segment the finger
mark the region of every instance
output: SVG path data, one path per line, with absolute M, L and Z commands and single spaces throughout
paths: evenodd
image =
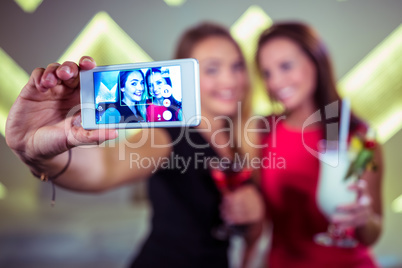
M 80 69 L 84 70 L 88 70 L 92 69 L 96 67 L 96 63 L 94 59 L 92 57 L 86 56 L 84 56 L 80 59 L 79 64 Z
M 331 219 L 331 222 L 344 229 L 357 227 L 362 226 L 366 224 L 369 218 L 368 214 L 364 211 L 360 211 L 354 214 L 347 214 L 349 215 L 343 214 L 338 214 L 334 215 Z
M 58 63 L 50 63 L 44 71 L 37 87 L 40 91 L 44 92 L 51 88 L 55 87 L 56 85 L 60 83 L 60 81 L 57 76 L 56 73 L 57 68 L 61 65 Z
M 358 200 L 358 204 L 361 206 L 366 208 L 371 207 L 372 202 L 372 198 L 369 195 L 365 194 L 366 195 L 362 195 Z
M 337 206 L 336 211 L 336 212 L 343 213 L 352 213 L 357 210 L 359 209 L 360 205 L 358 202 L 354 202 L 352 203 L 346 204 Z
M 114 139 L 118 137 L 118 134 L 117 130 L 108 129 L 90 130 L 85 130 L 81 127 L 76 130 L 72 131 L 72 135 L 68 136 L 69 148 L 82 145 L 98 145 L 108 140 L 110 140 Z
M 221 214 L 222 218 L 227 222 L 232 222 L 236 223 L 241 217 L 244 213 L 243 203 L 239 202 L 235 199 L 235 195 L 231 192 L 226 196 L 222 200 L 221 207 L 220 205 Z
M 348 188 L 353 191 L 357 191 L 356 192 L 358 196 L 359 197 L 366 193 L 368 193 L 368 189 L 367 182 L 364 180 L 359 180 L 355 183 L 351 184 Z
M 242 220 L 243 220 L 242 216 L 238 214 L 234 211 L 229 211 L 231 210 L 223 209 L 225 210 L 221 210 L 221 217 L 226 223 L 235 224 L 239 224 L 243 223 Z
M 78 65 L 73 62 L 69 61 L 67 61 L 58 67 L 56 73 L 58 78 L 68 87 L 73 89 L 77 88 L 77 87 L 79 83 L 79 69 Z
M 233 214 L 230 210 L 230 206 L 229 208 L 228 205 L 222 202 L 220 206 L 220 215 L 223 220 L 227 223 L 232 223 Z
M 41 92 L 44 92 L 48 90 L 48 88 L 46 88 L 41 85 L 41 81 L 43 74 L 45 70 L 44 68 L 35 68 L 32 72 L 29 80 L 27 84 L 28 94 L 32 93 L 35 94 L 37 93 L 37 90 Z M 25 91 L 24 90 L 20 92 L 22 97 L 27 97 L 25 96 L 24 95 Z M 31 91 L 33 90 L 34 92 Z
M 342 228 L 346 228 L 353 227 L 354 216 L 353 216 L 349 214 L 334 214 L 331 218 L 331 222 L 337 226 L 341 227 Z
M 363 195 L 367 195 L 369 194 L 367 181 L 363 180 L 363 179 L 359 180 L 358 180 L 357 184 L 357 188 L 358 198 L 362 197 Z

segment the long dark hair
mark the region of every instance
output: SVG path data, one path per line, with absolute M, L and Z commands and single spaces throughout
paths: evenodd
M 199 24 L 192 27 L 185 31 L 179 39 L 178 43 L 176 47 L 175 57 L 176 59 L 187 58 L 191 58 L 193 51 L 198 44 L 203 41 L 209 38 L 218 37 L 224 38 L 230 41 L 235 47 L 238 51 L 244 63 L 245 63 L 244 57 L 242 52 L 238 44 L 231 35 L 229 30 L 225 27 L 215 23 L 209 22 L 203 22 Z M 241 144 L 241 148 L 236 148 L 243 152 L 247 151 L 251 151 L 251 148 L 245 148 L 249 145 L 246 140 L 243 129 L 246 124 L 246 120 L 250 117 L 251 111 L 251 94 L 246 94 L 246 99 L 242 101 L 241 106 L 241 116 L 240 120 L 233 120 L 235 125 L 235 131 L 234 135 L 235 137 L 234 141 L 239 141 L 238 137 L 242 140 Z M 250 88 L 246 89 L 250 92 Z M 240 125 L 238 128 L 236 124 Z
M 341 99 L 337 91 L 336 82 L 332 64 L 327 47 L 326 46 L 318 34 L 313 28 L 306 24 L 301 22 L 282 22 L 274 24 L 263 32 L 260 36 L 257 47 L 256 58 L 257 69 L 261 70 L 260 56 L 262 47 L 269 41 L 275 38 L 281 37 L 290 39 L 291 40 L 301 47 L 301 48 L 314 64 L 317 74 L 316 79 L 316 89 L 313 96 L 315 104 L 320 111 L 325 111 L 325 107 L 331 103 L 338 101 L 341 106 Z M 357 127 L 363 125 L 362 121 L 352 114 L 350 128 L 353 132 Z

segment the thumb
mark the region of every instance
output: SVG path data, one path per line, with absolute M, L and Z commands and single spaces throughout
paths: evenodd
M 66 124 L 70 125 L 70 127 L 66 127 L 67 145 L 69 148 L 82 145 L 98 145 L 108 140 L 114 139 L 118 137 L 118 131 L 115 129 L 106 129 L 86 130 L 82 127 L 81 122 L 81 116 L 80 114 L 71 118 L 70 122 L 67 121 Z

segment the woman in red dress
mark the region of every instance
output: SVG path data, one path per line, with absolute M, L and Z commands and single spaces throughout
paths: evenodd
M 260 36 L 256 57 L 257 65 L 272 101 L 281 104 L 284 110 L 280 117 L 270 117 L 270 132 L 261 140 L 265 146 L 261 156 L 274 158 L 269 167 L 262 168 L 261 187 L 266 200 L 267 214 L 273 228 L 271 249 L 267 257 L 267 263 L 270 268 L 283 267 L 320 267 L 377 267 L 368 246 L 373 245 L 379 237 L 382 226 L 381 192 L 382 170 L 381 152 L 378 144 L 374 149 L 374 160 L 377 166 L 375 170 L 365 170 L 358 182 L 350 189 L 357 192 L 356 202 L 338 206 L 335 214 L 328 220 L 319 209 L 316 199 L 320 165 L 318 159 L 311 154 L 307 148 L 317 151 L 319 142 L 332 134 L 326 126 L 338 121 L 339 116 L 334 117 L 336 121 L 320 122 L 303 127 L 307 119 L 319 109 L 325 118 L 326 107 L 341 100 L 336 91 L 336 85 L 327 49 L 315 31 L 307 25 L 296 22 L 274 24 Z M 358 242 L 357 247 L 347 248 L 321 245 L 314 240 L 315 235 L 326 232 L 330 222 L 340 228 L 354 230 L 353 236 Z M 352 115 L 349 134 L 364 132 L 365 124 Z
M 161 68 L 151 68 L 146 72 L 145 79 L 147 86 L 147 90 L 149 98 L 146 110 L 147 117 L 147 121 L 151 122 L 162 121 L 182 121 L 182 116 L 181 101 L 176 100 L 173 96 L 172 91 L 172 84 L 170 78 L 162 76 Z M 167 95 L 163 93 L 167 89 Z

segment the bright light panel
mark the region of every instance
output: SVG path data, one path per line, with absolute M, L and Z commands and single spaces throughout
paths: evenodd
M 186 1 L 187 0 L 164 0 L 165 3 L 170 6 L 175 6 L 175 7 L 183 5 Z
M 22 88 L 27 82 L 29 78 L 28 74 L 2 49 L 0 47 L 0 132 L 3 136 L 5 133 L 5 126 L 8 113 L 12 105 L 16 99 Z
M 272 25 L 272 19 L 265 13 L 263 9 L 255 5 L 251 5 L 245 12 L 231 27 L 231 33 L 234 38 L 239 44 L 247 61 L 250 72 L 250 77 L 254 93 L 252 101 L 253 111 L 254 113 L 262 115 L 268 115 L 273 111 L 266 93 L 266 89 L 261 80 L 254 65 L 255 55 L 258 39 L 261 33 L 266 29 Z
M 25 12 L 29 13 L 33 13 L 39 6 L 43 1 L 44 0 L 14 0 Z
M 5 199 L 7 195 L 7 190 L 5 186 L 0 182 L 0 200 Z
M 402 195 L 401 195 L 392 202 L 392 211 L 395 213 L 402 213 Z
M 378 139 L 382 144 L 386 141 L 402 128 L 402 77 L 401 73 L 402 67 L 402 24 L 395 30 L 374 49 L 347 74 L 338 83 L 340 95 L 351 98 L 353 110 L 361 117 L 369 122 L 376 130 L 378 134 Z

